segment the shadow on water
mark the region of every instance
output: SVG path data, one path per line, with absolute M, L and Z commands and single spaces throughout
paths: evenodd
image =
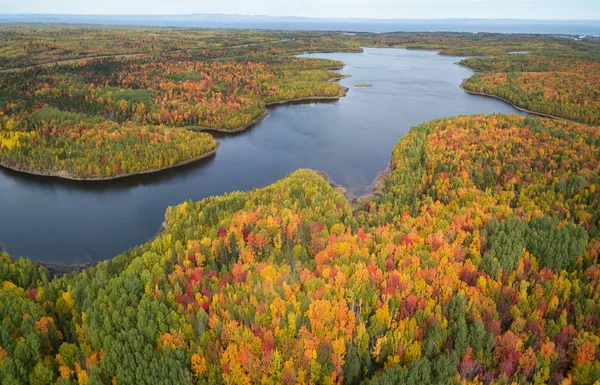
M 0 167 L 0 174 L 18 181 L 24 186 L 29 186 L 33 188 L 46 189 L 63 188 L 71 190 L 90 191 L 96 192 L 125 190 L 139 186 L 151 186 L 166 183 L 178 178 L 183 178 L 194 173 L 203 168 L 210 167 L 219 152 L 213 155 L 188 164 L 152 173 L 136 175 L 105 181 L 79 181 L 48 176 L 34 175 Z M 252 135 L 252 131 L 261 125 L 262 121 L 249 126 L 246 130 L 228 133 L 220 131 L 205 130 L 221 143 L 234 139 L 240 139 L 246 136 Z M 339 100 L 324 100 L 322 101 L 294 101 L 276 105 L 268 106 L 269 115 L 276 109 L 285 107 L 315 104 L 334 104 Z
M 176 178 L 184 177 L 202 168 L 210 166 L 216 156 L 216 154 L 209 157 L 181 166 L 152 173 L 136 175 L 110 180 L 100 181 L 82 181 L 66 179 L 49 176 L 33 175 L 5 168 L 0 168 L 0 174 L 19 182 L 23 187 L 27 187 L 50 190 L 58 188 L 58 189 L 79 190 L 83 192 L 88 191 L 97 193 L 104 191 L 115 192 L 121 190 L 126 190 L 140 186 L 149 186 L 157 184 L 166 183 Z
M 474 72 L 454 64 L 461 58 L 440 56 L 434 52 L 393 49 L 366 49 L 364 53 L 308 54 L 304 56 L 341 60 L 347 65 L 338 72 L 352 77 L 340 80 L 341 85 L 351 90 L 341 100 L 301 101 L 267 107 L 270 115 L 245 131 L 234 133 L 212 132 L 221 145 L 219 151 L 209 158 L 168 170 L 109 181 L 72 181 L 49 177 L 35 176 L 4 169 L 0 170 L 0 240 L 13 256 L 23 255 L 42 262 L 69 265 L 94 262 L 114 256 L 153 237 L 163 221 L 166 208 L 186 200 L 198 200 L 236 190 L 247 190 L 268 185 L 299 168 L 310 168 L 325 172 L 331 180 L 347 189 L 347 196 L 351 198 L 369 193 L 372 181 L 388 166 L 393 146 L 411 127 L 430 119 L 477 113 L 520 113 L 500 100 L 466 94 L 457 86 Z M 372 84 L 370 88 L 354 87 L 361 83 Z
M 321 100 L 317 101 L 305 100 L 293 101 L 277 104 L 270 105 L 266 107 L 269 113 L 265 118 L 268 119 L 275 110 L 292 106 L 297 106 L 317 104 L 323 105 L 334 104 L 339 102 L 339 100 L 335 100 Z M 229 133 L 221 131 L 205 130 L 209 133 L 217 140 L 234 138 L 238 138 L 246 136 L 251 135 L 252 131 L 262 124 L 264 120 L 262 120 L 251 125 L 246 129 L 242 131 L 233 132 Z

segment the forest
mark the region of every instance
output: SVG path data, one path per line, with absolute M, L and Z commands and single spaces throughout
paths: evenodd
M 527 54 L 515 54 L 509 55 L 465 59 L 460 63 L 486 73 L 475 75 L 462 84 L 465 90 L 498 96 L 508 100 L 517 106 L 535 112 L 591 124 L 600 124 L 600 61 L 596 60 L 567 57 L 554 57 L 538 56 Z
M 298 52 L 360 51 L 363 46 L 433 49 L 448 55 L 485 55 L 464 60 L 462 64 L 480 71 L 462 87 L 501 96 L 525 108 L 570 120 L 495 114 L 438 119 L 413 127 L 394 147 L 389 168 L 371 195 L 350 201 L 319 172 L 301 169 L 264 188 L 183 202 L 166 210 L 163 228 L 153 240 L 94 266 L 60 275 L 33 261 L 0 251 L 0 384 L 66 385 L 185 384 L 347 384 L 351 385 L 432 384 L 597 384 L 600 379 L 600 142 L 597 69 L 600 51 L 597 41 L 534 35 L 460 34 L 346 34 L 321 32 L 278 32 L 94 26 L 0 25 L 0 104 L 0 164 L 22 171 L 82 179 L 110 178 L 166 168 L 214 153 L 219 145 L 205 129 L 236 131 L 261 118 L 268 104 L 293 99 L 339 98 L 345 91 L 336 81 L 341 62 L 294 57 Z M 84 57 L 97 58 L 49 64 Z
M 272 31 L 86 26 L 66 26 L 8 24 L 0 26 L 0 125 L 0 166 L 30 173 L 78 179 L 107 179 L 155 171 L 187 163 L 213 154 L 219 146 L 209 135 L 190 131 L 242 131 L 267 116 L 266 106 L 287 101 L 338 99 L 348 91 L 336 82 L 341 75 L 330 70 L 342 68 L 343 62 L 301 58 L 293 55 L 304 52 L 360 52 L 363 46 L 438 50 L 445 55 L 477 55 L 460 63 L 482 72 L 462 83 L 465 91 L 500 97 L 530 111 L 590 124 L 600 124 L 600 45 L 593 39 L 575 39 L 545 35 L 440 33 L 347 34 L 338 32 Z M 529 52 L 525 54 L 508 54 L 512 52 Z
M 597 38 L 577 38 L 537 35 L 509 34 L 463 34 L 397 33 L 378 36 L 369 44 L 378 47 L 403 47 L 413 49 L 438 50 L 442 55 L 461 56 L 473 56 L 460 61 L 460 65 L 466 66 L 482 73 L 477 73 L 462 84 L 464 90 L 481 94 L 499 97 L 531 112 L 591 124 L 600 124 L 600 52 Z
M 218 144 L 211 135 L 161 126 L 135 125 L 130 122 L 119 124 L 114 122 L 91 119 L 83 114 L 62 111 L 54 108 L 45 107 L 19 120 L 11 116 L 0 131 L 0 164 L 22 171 L 43 175 L 57 175 L 64 178 L 75 179 L 107 179 L 163 169 L 206 156 L 217 150 Z
M 338 99 L 347 91 L 334 81 L 341 75 L 328 69 L 340 68 L 344 63 L 328 60 L 306 59 L 265 51 L 260 54 L 244 53 L 244 58 L 208 59 L 209 53 L 203 50 L 128 57 L 107 57 L 55 66 L 41 66 L 0 73 L 0 165 L 24 172 L 78 179 L 107 179 L 160 170 L 204 157 L 216 151 L 217 145 L 211 135 L 192 131 L 212 130 L 229 132 L 242 130 L 259 121 L 267 114 L 265 105 L 298 100 Z M 219 56 L 224 42 L 212 47 L 214 55 Z
M 600 135 L 598 127 L 542 118 L 507 115 L 486 115 L 435 120 L 413 128 L 393 149 L 391 170 L 374 199 L 352 203 L 317 173 L 302 169 L 266 188 L 183 203 L 167 210 L 165 229 L 156 239 L 79 273 L 53 278 L 46 269 L 24 259 L 11 260 L 5 253 L 0 260 L 1 304 L 0 375 L 3 384 L 140 384 L 144 383 L 237 384 L 503 384 L 508 383 L 593 384 L 600 379 L 600 230 Z

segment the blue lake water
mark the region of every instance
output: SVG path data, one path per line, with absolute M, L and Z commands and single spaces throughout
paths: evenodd
M 347 188 L 349 198 L 367 194 L 373 181 L 388 164 L 394 144 L 413 126 L 431 119 L 466 114 L 493 113 L 521 113 L 504 102 L 491 98 L 467 94 L 459 88 L 460 81 L 472 75 L 472 71 L 454 64 L 462 58 L 437 55 L 433 52 L 398 49 L 365 49 L 364 53 L 309 54 L 305 56 L 342 60 L 346 65 L 340 72 L 351 77 L 340 82 L 350 89 L 346 97 L 333 102 L 278 106 L 270 109 L 270 115 L 251 129 L 235 135 L 217 135 L 221 146 L 216 156 L 190 165 L 158 173 L 107 182 L 75 182 L 45 177 L 37 177 L 0 169 L 0 241 L 13 256 L 23 255 L 38 261 L 66 264 L 77 264 L 110 258 L 153 237 L 163 221 L 165 209 L 188 199 L 197 200 L 213 195 L 265 186 L 302 167 L 325 171 L 334 182 Z M 370 88 L 354 87 L 360 83 L 373 84 Z

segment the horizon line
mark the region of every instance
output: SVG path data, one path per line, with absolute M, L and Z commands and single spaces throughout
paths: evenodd
M 20 13 L 0 13 L 3 16 L 31 16 L 40 15 L 63 16 L 105 17 L 141 17 L 162 16 L 166 17 L 203 15 L 204 16 L 233 16 L 253 18 L 290 18 L 301 19 L 324 20 L 372 21 L 376 22 L 395 21 L 442 21 L 463 20 L 476 21 L 476 20 L 489 21 L 555 21 L 598 22 L 600 19 L 571 18 L 567 19 L 543 18 L 497 18 L 475 17 L 455 18 L 457 17 L 441 18 L 388 18 L 366 17 L 340 17 L 318 16 L 292 16 L 294 15 L 279 16 L 259 14 L 208 13 L 197 12 L 191 13 L 175 13 L 171 14 L 165 13 L 149 13 L 131 14 L 125 13 L 121 14 L 117 13 L 112 14 L 100 13 L 55 13 L 33 12 L 22 12 Z

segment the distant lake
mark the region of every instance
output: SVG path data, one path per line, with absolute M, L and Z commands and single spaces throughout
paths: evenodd
M 340 72 L 351 77 L 341 81 L 342 85 L 350 88 L 348 95 L 338 101 L 273 107 L 267 119 L 241 134 L 216 136 L 222 147 L 214 157 L 187 166 L 158 173 L 108 182 L 71 182 L 52 178 L 31 176 L 2 169 L 0 175 L 0 240 L 14 257 L 22 255 L 38 261 L 66 264 L 77 264 L 110 258 L 153 237 L 163 221 L 165 209 L 189 199 L 197 200 L 235 190 L 245 190 L 268 185 L 299 168 L 310 168 L 326 172 L 334 182 L 347 188 L 349 198 L 369 193 L 372 182 L 389 163 L 393 146 L 411 127 L 431 119 L 466 114 L 493 113 L 521 113 L 504 102 L 491 98 L 467 94 L 459 88 L 460 81 L 472 75 L 473 71 L 454 64 L 462 58 L 437 55 L 433 52 L 398 49 L 369 49 L 361 53 L 309 54 L 303 56 L 342 60 L 346 65 Z M 355 84 L 372 84 L 367 88 L 358 88 Z
M 263 18 L 237 18 L 227 15 L 82 15 L 38 14 L 0 14 L 0 22 L 53 23 L 64 23 L 141 26 L 174 27 L 223 28 L 293 30 L 347 31 L 380 33 L 385 32 L 466 32 L 519 33 L 600 36 L 600 23 L 596 20 L 526 20 L 488 19 L 394 20 L 319 19 L 311 18 L 289 18 L 269 17 Z

